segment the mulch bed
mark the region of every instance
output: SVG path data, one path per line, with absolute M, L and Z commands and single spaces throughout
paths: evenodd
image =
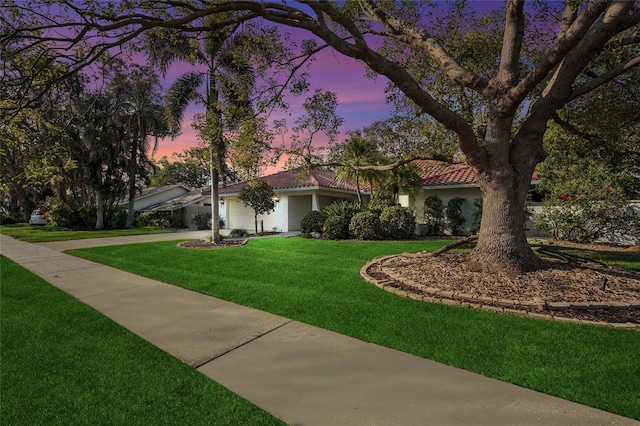
M 447 299 L 467 301 L 456 297 L 456 293 L 475 298 L 480 297 L 528 302 L 536 300 L 546 302 L 588 302 L 592 303 L 625 302 L 637 305 L 640 300 L 640 273 L 600 265 L 592 263 L 573 266 L 559 260 L 549 260 L 545 269 L 538 271 L 517 275 L 488 274 L 469 270 L 465 262 L 467 255 L 459 253 L 446 253 L 437 257 L 408 255 L 400 255 L 371 265 L 367 271 L 370 276 L 378 280 L 392 280 L 391 286 L 416 295 L 432 296 L 425 288 L 454 293 Z M 629 323 L 640 324 L 640 308 L 631 308 L 610 307 L 594 309 L 568 309 L 549 311 L 541 311 L 524 303 L 511 308 L 528 312 L 533 312 L 567 318 L 614 323 Z M 386 270 L 391 272 L 395 277 L 388 276 L 382 269 L 383 263 Z
M 201 240 L 183 242 L 177 245 L 180 247 L 198 249 L 219 249 L 226 248 L 243 246 L 247 243 L 247 239 L 233 239 L 229 240 L 223 240 L 217 243 L 213 243 Z

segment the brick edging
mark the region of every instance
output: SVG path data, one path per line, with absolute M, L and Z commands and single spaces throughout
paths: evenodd
M 535 297 L 533 301 L 518 301 L 481 296 L 476 297 L 462 293 L 457 293 L 426 286 L 404 278 L 390 270 L 384 266 L 387 260 L 398 257 L 398 255 L 389 255 L 371 260 L 361 267 L 360 274 L 362 278 L 382 289 L 400 296 L 432 303 L 436 303 L 466 307 L 481 310 L 504 313 L 519 316 L 574 323 L 594 325 L 619 329 L 640 330 L 640 324 L 628 323 L 612 323 L 601 321 L 593 321 L 561 317 L 549 314 L 519 310 L 515 307 L 531 307 L 543 312 L 550 312 L 571 309 L 599 309 L 612 308 L 617 309 L 632 308 L 636 309 L 640 308 L 640 301 L 624 302 L 548 302 Z M 382 271 L 389 279 L 379 280 L 368 274 L 368 269 L 381 262 Z M 418 289 L 428 294 L 423 295 L 400 289 L 394 286 L 395 281 Z

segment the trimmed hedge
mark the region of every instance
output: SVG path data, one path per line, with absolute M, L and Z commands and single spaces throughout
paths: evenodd
M 354 215 L 350 222 L 349 229 L 351 235 L 360 240 L 377 240 L 383 238 L 379 216 L 375 211 L 364 211 Z

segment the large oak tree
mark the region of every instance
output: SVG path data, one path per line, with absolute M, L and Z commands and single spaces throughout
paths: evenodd
M 202 31 L 197 26 L 201 17 L 234 13 L 234 19 L 222 19 L 206 30 L 215 31 L 257 18 L 307 31 L 340 53 L 363 62 L 372 74 L 385 75 L 396 89 L 391 95 L 399 94 L 411 100 L 419 113 L 425 114 L 456 135 L 459 150 L 474 169 L 483 194 L 483 217 L 478 244 L 470 259 L 480 270 L 521 271 L 536 269 L 540 263 L 525 239 L 523 203 L 536 165 L 545 159 L 542 141 L 548 123 L 565 105 L 577 102 L 600 86 L 615 81 L 640 63 L 638 29 L 640 21 L 640 7 L 638 1 L 588 0 L 566 0 L 562 3 L 531 2 L 512 0 L 505 1 L 500 18 L 476 19 L 459 19 L 457 25 L 449 27 L 440 10 L 428 11 L 426 2 L 358 0 L 337 3 L 303 0 L 298 2 L 222 1 L 203 2 L 199 8 L 188 0 L 160 1 L 119 2 L 115 11 L 96 2 L 60 2 L 67 9 L 62 17 L 33 13 L 34 3 L 7 8 L 8 12 L 31 13 L 31 20 L 4 31 L 3 40 L 19 38 L 27 50 L 45 45 L 68 58 L 70 71 L 86 66 L 111 47 L 128 43 L 150 28 L 168 27 L 187 32 Z M 451 22 L 464 13 L 463 2 L 451 6 Z M 84 40 L 90 42 L 91 48 L 71 53 L 73 47 Z M 48 28 L 66 27 L 65 32 L 50 33 Z M 446 80 L 450 89 L 443 93 L 441 83 Z M 425 157 L 429 152 L 407 154 Z M 316 49 L 316 45 L 307 44 L 308 51 Z

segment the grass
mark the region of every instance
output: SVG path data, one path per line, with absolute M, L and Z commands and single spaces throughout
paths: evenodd
M 284 423 L 125 329 L 1 255 L 1 352 L 0 393 L 2 397 L 0 417 L 5 425 L 59 425 L 82 424 L 105 425 L 144 425 L 175 424 L 198 425 L 280 425 Z
M 554 246 L 544 246 L 544 248 L 552 251 L 569 254 L 582 257 L 600 262 L 609 265 L 640 272 L 640 254 L 633 252 L 609 251 L 597 251 L 573 248 Z
M 58 241 L 82 239 L 93 238 L 114 237 L 121 236 L 160 233 L 171 232 L 171 230 L 149 227 L 140 227 L 129 229 L 99 230 L 83 230 L 79 231 L 71 230 L 60 230 L 48 225 L 43 226 L 24 224 L 17 224 L 13 225 L 4 225 L 0 226 L 0 233 L 7 235 L 22 241 L 33 243 Z
M 430 359 L 640 420 L 640 334 L 636 332 L 523 318 L 449 306 L 425 303 L 396 296 L 365 282 L 359 275 L 359 269 L 366 261 L 385 254 L 431 250 L 441 246 L 444 242 L 337 242 L 333 241 L 277 238 L 250 241 L 245 247 L 204 251 L 179 248 L 172 242 L 105 247 L 70 251 L 75 255 L 145 276 L 249 306 Z

